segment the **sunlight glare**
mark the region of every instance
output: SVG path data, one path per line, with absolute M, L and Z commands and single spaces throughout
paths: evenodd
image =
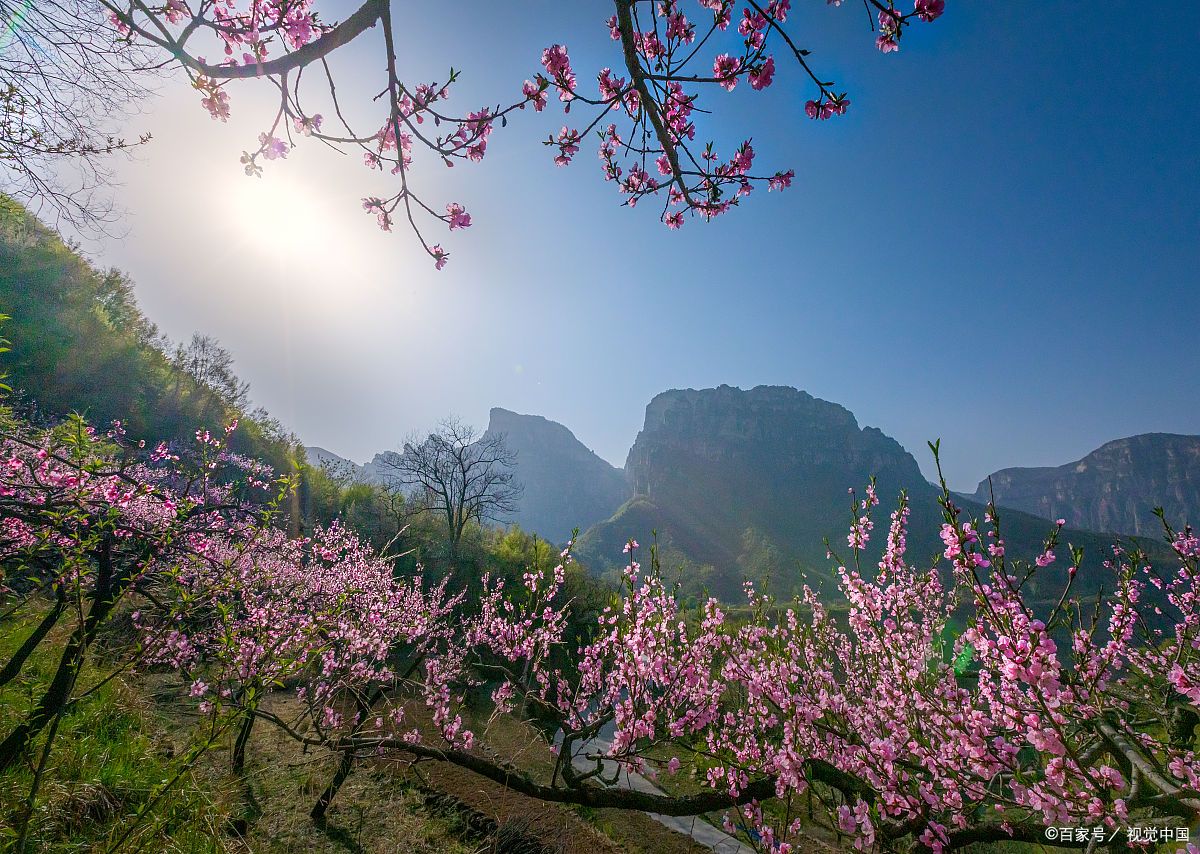
M 245 242 L 251 245 L 266 260 L 278 261 L 288 266 L 297 262 L 303 267 L 311 263 L 311 257 L 332 243 L 336 244 L 336 225 L 329 213 L 329 205 L 324 203 L 305 185 L 278 173 L 257 179 L 237 175 L 233 196 L 235 220 Z

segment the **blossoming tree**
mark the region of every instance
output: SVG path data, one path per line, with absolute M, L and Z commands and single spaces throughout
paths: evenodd
M 10 764 L 28 752 L 48 725 L 42 762 L 49 753 L 55 719 L 74 701 L 74 677 L 103 620 L 128 612 L 140 639 L 129 665 L 166 667 L 179 675 L 184 693 L 209 723 L 209 740 L 236 729 L 235 770 L 256 720 L 339 757 L 337 771 L 312 809 L 319 820 L 359 758 L 384 754 L 450 762 L 537 799 L 681 815 L 724 811 L 729 830 L 744 830 L 762 851 L 803 851 L 805 835 L 819 827 L 861 850 L 953 850 L 975 842 L 1042 841 L 1047 825 L 1081 829 L 1067 844 L 1095 848 L 1117 839 L 1124 825 L 1175 827 L 1200 817 L 1200 766 L 1193 741 L 1200 700 L 1200 537 L 1164 526 L 1177 566 L 1156 572 L 1140 553 L 1113 548 L 1104 593 L 1085 602 L 1072 596 L 1073 569 L 1056 606 L 1037 613 L 1022 593 L 1030 576 L 1059 558 L 1058 529 L 1028 565 L 1006 553 L 1000 514 L 966 520 L 945 491 L 941 565 L 915 568 L 906 560 L 908 509 L 904 497 L 891 515 L 880 559 L 867 559 L 878 501 L 872 486 L 855 506 L 835 602 L 807 590 L 792 604 L 776 604 L 748 587 L 749 618 L 710 598 L 688 613 L 654 565 L 641 566 L 639 544 L 629 541 L 623 589 L 564 667 L 566 548 L 556 566 L 531 567 L 518 584 L 485 577 L 478 600 L 414 577 L 397 577 L 389 556 L 375 554 L 339 524 L 296 539 L 272 526 L 273 509 L 288 486 L 257 464 L 227 452 L 224 436 L 198 433 L 196 449 L 121 447 L 120 429 L 101 435 L 77 422 L 69 429 L 8 435 L 0 462 L 0 547 L 11 608 L 49 600 L 44 616 L 1 672 L 11 680 L 58 619 L 72 614 L 77 622 L 49 688 L 0 743 L 0 763 Z M 496 715 L 529 708 L 554 721 L 557 762 L 550 777 L 533 777 L 488 753 L 463 710 L 465 694 L 479 687 L 489 691 Z M 702 787 L 695 795 L 656 794 L 614 786 L 618 769 L 654 776 L 691 773 Z M 283 690 L 295 693 L 289 711 L 264 699 Z M 1070 567 L 1078 568 L 1083 555 L 1069 548 Z
M 465 229 L 473 220 L 461 203 L 430 200 L 417 189 L 418 157 L 447 166 L 483 160 L 492 132 L 522 110 L 544 111 L 553 97 L 572 120 L 545 141 L 559 166 L 569 164 L 587 137 L 595 132 L 604 179 L 614 183 L 630 207 L 654 199 L 662 222 L 676 230 L 688 215 L 708 219 L 726 212 L 760 184 L 779 191 L 791 185 L 794 168 L 759 169 L 748 133 L 727 129 L 722 142 L 698 139 L 698 116 L 718 112 L 719 100 L 701 95 L 714 89 L 731 91 L 743 84 L 758 92 L 773 85 L 778 61 L 796 63 L 812 91 L 804 110 L 811 119 L 826 119 L 846 113 L 851 100 L 813 67 L 811 54 L 789 24 L 792 0 L 614 0 L 608 19 L 598 18 L 613 43 L 613 62 L 593 73 L 594 83 L 581 83 L 565 44 L 550 44 L 541 55 L 541 69 L 494 104 L 466 110 L 450 107 L 456 70 L 433 82 L 406 81 L 398 71 L 396 30 L 389 0 L 367 0 L 341 22 L 325 22 L 315 0 L 99 0 L 122 35 L 140 46 L 156 49 L 187 72 L 213 119 L 226 120 L 234 106 L 230 83 L 251 78 L 267 79 L 278 94 L 278 107 L 242 160 L 247 175 L 260 175 L 264 162 L 285 158 L 302 136 L 360 154 L 365 167 L 395 176 L 390 190 L 363 199 L 363 206 L 385 231 L 404 220 L 440 270 L 449 255 L 429 228 Z M 377 123 L 359 128 L 348 121 L 327 56 L 377 26 L 382 30 L 383 105 Z M 944 11 L 944 0 L 919 0 L 904 9 L 894 0 L 865 0 L 881 52 L 894 53 L 911 24 L 936 20 Z M 309 106 L 320 97 L 333 111 L 329 116 Z

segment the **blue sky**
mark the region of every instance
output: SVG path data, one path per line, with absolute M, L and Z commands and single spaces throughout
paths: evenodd
M 361 460 L 452 412 L 483 426 L 491 405 L 544 415 L 565 424 L 601 455 L 621 465 L 652 395 L 671 387 L 789 384 L 840 404 L 902 442 L 930 472 L 925 440 L 941 436 L 951 486 L 968 489 L 997 467 L 1068 463 L 1110 438 L 1151 431 L 1200 433 L 1196 332 L 1200 303 L 1200 110 L 1195 18 L 1187 4 L 972 3 L 950 0 L 941 20 L 913 27 L 897 55 L 876 52 L 862 8 L 801 0 L 794 21 L 820 72 L 847 88 L 854 105 L 839 121 L 811 122 L 801 110 L 811 92 L 794 72 L 782 71 L 766 94 L 705 92 L 719 117 L 701 130 L 731 146 L 751 135 L 761 163 L 798 172 L 787 194 L 756 192 L 743 208 L 708 225 L 694 220 L 669 233 L 649 209 L 626 210 L 601 178 L 592 144 L 566 169 L 556 169 L 539 141 L 564 122 L 561 114 L 525 114 L 495 135 L 482 165 L 424 169 L 430 199 L 466 203 L 476 225 L 442 240 L 453 258 L 438 274 L 405 233 L 379 234 L 357 201 L 388 189 L 378 175 L 309 143 L 255 182 L 240 175 L 237 158 L 260 131 L 267 93 L 232 89 L 234 119 L 212 123 L 189 88 L 169 82 L 133 125 L 155 133 L 155 143 L 121 169 L 122 235 L 89 248 L 99 260 L 130 272 L 147 313 L 174 339 L 208 331 L 232 351 L 257 400 L 309 442 Z M 401 54 L 412 79 L 435 79 L 451 64 L 465 72 L 457 103 L 467 108 L 514 97 L 548 43 L 566 42 L 582 79 L 621 60 L 603 25 L 609 5 L 589 3 L 464 3 L 403 27 Z M 378 83 L 378 46 L 369 39 L 336 55 L 345 88 L 374 93 Z

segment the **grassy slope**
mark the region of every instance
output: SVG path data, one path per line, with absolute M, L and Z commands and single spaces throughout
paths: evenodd
M 187 747 L 162 728 L 142 699 L 118 677 L 80 701 L 63 717 L 42 782 L 31 822 L 27 850 L 40 852 L 104 850 L 116 830 L 140 811 L 160 785 L 175 774 L 175 760 Z M 208 790 L 190 773 L 180 780 L 160 811 L 136 833 L 137 839 L 153 851 L 206 852 L 227 850 L 220 831 L 230 807 L 218 790 Z M 45 642 L 19 678 L 0 689 L 0 725 L 5 731 L 24 715 L 48 679 L 57 660 Z M 33 776 L 31 767 L 21 766 L 0 777 L 0 833 L 11 842 L 25 807 Z M 0 623 L 0 660 L 6 661 L 27 633 L 30 622 L 12 620 Z M 92 665 L 80 675 L 80 689 L 98 682 L 105 671 Z M 39 756 L 44 737 L 35 744 L 34 756 Z
M 192 854 L 316 852 L 467 854 L 495 842 L 469 823 L 480 816 L 565 854 L 698 854 L 706 850 L 643 815 L 611 810 L 584 810 L 533 801 L 445 763 L 424 763 L 417 768 L 396 759 L 361 764 L 339 792 L 323 829 L 312 824 L 307 812 L 334 772 L 335 760 L 327 751 L 307 751 L 272 727 L 259 724 L 251 740 L 245 777 L 229 774 L 229 738 L 222 739 L 184 773 L 138 827 L 122 850 Z M 27 852 L 103 852 L 128 828 L 140 811 L 180 770 L 198 728 L 192 705 L 178 702 L 184 688 L 175 677 L 153 674 L 141 677 L 117 676 L 77 703 L 63 719 L 38 793 Z M 510 718 L 499 718 L 486 728 L 485 749 L 547 777 L 554 758 L 532 728 Z M 20 678 L 0 689 L 0 731 L 5 731 L 25 714 L 49 677 L 57 657 L 48 642 L 30 660 Z M 31 766 L 0 775 L 0 849 L 14 842 L 33 777 Z M 28 632 L 32 620 L 0 620 L 0 662 L 6 661 Z M 81 674 L 81 692 L 112 672 L 101 655 Z M 446 794 L 460 809 L 451 809 L 434 794 Z M 283 706 L 294 700 L 281 693 L 270 701 Z
M 265 728 L 253 740 L 251 766 L 245 783 L 229 776 L 227 750 L 223 744 L 208 753 L 175 784 L 121 850 L 194 854 L 224 852 L 363 851 L 463 854 L 476 848 L 463 840 L 465 828 L 454 819 L 428 810 L 421 795 L 389 771 L 356 774 L 341 792 L 324 831 L 314 828 L 306 813 L 332 772 L 334 761 L 325 753 L 306 755 Z M 175 777 L 190 746 L 195 723 L 174 701 L 179 688 L 158 678 L 136 681 L 118 676 L 76 704 L 62 722 L 39 791 L 26 850 L 30 852 L 104 852 L 168 779 Z M 24 714 L 46 680 L 55 660 L 52 649 L 35 653 L 22 676 L 0 690 L 0 729 L 6 730 Z M 31 767 L 23 766 L 0 776 L 0 841 L 12 844 L 33 778 Z M 0 621 L 0 661 L 6 661 L 28 630 L 29 621 Z M 110 671 L 96 661 L 81 674 L 81 689 L 96 683 Z

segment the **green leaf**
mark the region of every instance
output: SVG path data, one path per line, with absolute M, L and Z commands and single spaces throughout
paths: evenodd
M 967 643 L 955 658 L 953 663 L 953 667 L 955 674 L 961 676 L 968 672 L 972 663 L 975 661 L 975 650 L 971 644 Z

